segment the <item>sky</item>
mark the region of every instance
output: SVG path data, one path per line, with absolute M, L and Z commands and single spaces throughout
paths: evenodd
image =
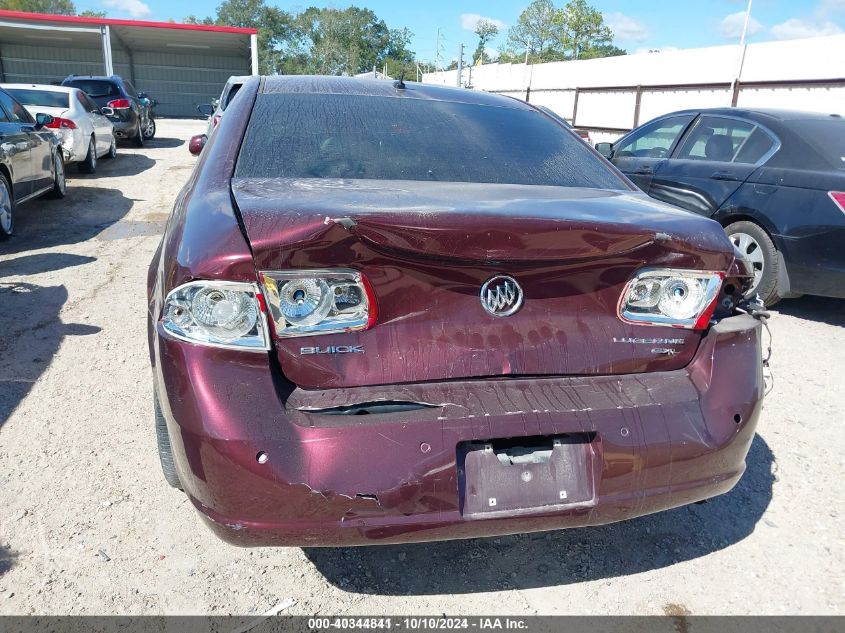
M 587 0 L 602 13 L 615 34 L 614 44 L 632 53 L 658 49 L 693 48 L 738 43 L 743 24 L 748 0 Z M 392 28 L 408 27 L 414 34 L 411 47 L 418 59 L 433 61 L 436 55 L 439 28 L 442 60 L 455 59 L 461 42 L 468 49 L 467 57 L 473 52 L 478 41 L 473 31 L 479 18 L 484 17 L 500 26 L 500 34 L 491 44 L 491 52 L 505 47 L 507 28 L 515 23 L 530 0 L 486 0 L 482 2 L 455 0 L 366 0 L 322 2 L 287 2 L 283 0 L 266 0 L 270 4 L 294 13 L 310 6 L 343 8 L 351 4 L 371 9 Z M 845 33 L 845 0 L 753 0 L 748 41 L 755 42 Z M 187 15 L 213 15 L 218 2 L 197 0 L 76 0 L 77 9 L 105 10 L 109 17 L 180 21 Z M 565 4 L 565 0 L 555 0 L 558 6 Z

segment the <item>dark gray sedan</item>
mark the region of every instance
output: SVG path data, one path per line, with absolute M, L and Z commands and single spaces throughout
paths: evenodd
M 13 234 L 15 213 L 17 206 L 44 194 L 49 194 L 55 197 L 64 197 L 66 188 L 63 159 L 58 140 L 47 126 L 53 122 L 53 116 L 38 113 L 35 118 L 5 90 L 0 89 L 0 240 Z
M 720 221 L 733 242 L 755 266 L 755 281 L 749 293 L 758 295 L 770 306 L 781 298 L 803 294 L 845 298 L 845 121 L 840 115 L 788 111 L 724 108 L 720 109 L 681 111 L 660 117 L 636 129 L 612 145 L 604 142 L 595 147 L 651 197 Z

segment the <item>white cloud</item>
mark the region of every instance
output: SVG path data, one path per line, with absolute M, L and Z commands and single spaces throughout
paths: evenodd
M 126 13 L 133 17 L 138 18 L 149 16 L 152 12 L 149 6 L 140 0 L 103 0 L 103 5 L 107 8 Z
M 720 24 L 720 33 L 724 39 L 735 40 L 741 38 L 742 32 L 744 26 L 746 13 L 744 10 L 727 15 Z M 749 19 L 747 33 L 747 37 L 753 36 L 763 30 L 763 25 L 751 15 Z
M 474 32 L 479 21 L 484 20 L 488 21 L 494 24 L 499 30 L 501 32 L 505 30 L 507 26 L 503 21 L 475 13 L 466 13 L 460 15 L 460 19 L 462 28 L 467 31 Z
M 809 21 L 793 18 L 771 27 L 771 34 L 776 39 L 783 40 L 815 37 L 833 35 L 843 32 L 841 28 L 831 21 Z
M 605 14 L 605 22 L 611 29 L 614 35 L 615 39 L 625 42 L 641 42 L 646 40 L 649 35 L 647 28 L 639 21 L 631 17 L 618 12 Z

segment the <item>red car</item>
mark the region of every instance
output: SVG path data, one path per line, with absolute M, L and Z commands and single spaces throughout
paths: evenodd
M 198 160 L 195 171 L 179 197 L 149 271 L 149 333 L 160 457 L 168 483 L 183 490 L 214 532 L 237 545 L 355 545 L 474 537 L 603 524 L 687 504 L 726 492 L 741 478 L 762 402 L 761 322 L 737 310 L 754 275 L 717 222 L 650 200 L 560 121 L 529 104 L 487 93 L 410 83 L 330 77 L 269 77 L 248 79 Z

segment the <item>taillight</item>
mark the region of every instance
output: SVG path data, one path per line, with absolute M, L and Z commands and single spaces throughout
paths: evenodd
M 58 117 L 54 117 L 52 122 L 44 126 L 51 129 L 77 129 L 77 125 L 72 120 Z
M 220 115 L 214 115 L 212 119 L 213 125 L 213 129 L 217 127 L 219 124 L 221 117 Z
M 176 338 L 198 344 L 235 349 L 268 350 L 270 346 L 263 299 L 255 284 L 223 281 L 197 281 L 182 285 L 170 292 L 165 300 L 161 321 L 164 330 Z
M 830 191 L 828 194 L 841 211 L 845 212 L 845 192 L 834 191 Z
M 131 102 L 127 99 L 117 99 L 111 101 L 107 103 L 107 107 L 114 109 L 127 109 L 131 108 Z
M 643 325 L 671 327 L 700 330 L 706 328 L 715 309 L 724 274 L 720 272 L 704 272 L 692 270 L 662 269 L 647 269 L 638 272 L 634 278 L 627 284 L 620 298 L 618 310 L 619 317 L 626 322 Z
M 374 292 L 366 277 L 357 270 L 311 270 L 276 272 L 261 272 L 260 277 L 276 336 L 285 337 L 326 334 L 365 330 L 376 324 L 377 308 Z

